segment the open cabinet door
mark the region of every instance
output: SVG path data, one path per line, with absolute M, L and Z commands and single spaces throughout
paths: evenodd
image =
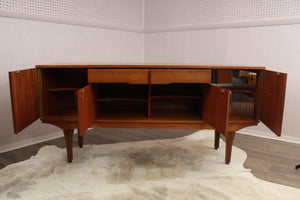
M 81 137 L 92 124 L 96 118 L 96 99 L 94 89 L 91 84 L 81 89 L 77 92 L 77 98 L 79 122 L 79 134 Z
M 264 71 L 263 80 L 262 96 L 261 103 L 261 109 L 260 120 L 277 135 L 281 136 L 282 123 L 285 97 L 286 86 L 287 74 L 283 73 L 276 72 L 270 71 Z
M 226 89 L 211 85 L 206 84 L 208 85 L 204 85 L 203 90 L 203 98 L 202 117 L 204 121 L 210 125 L 217 131 L 223 134 L 224 135 L 226 135 L 228 126 L 229 115 L 230 103 L 231 95 L 231 91 Z
M 24 129 L 40 117 L 39 106 L 38 84 L 37 77 L 37 72 L 35 68 L 25 70 L 9 72 L 10 89 L 11 95 L 11 101 L 13 118 L 14 128 L 14 132 L 17 133 Z

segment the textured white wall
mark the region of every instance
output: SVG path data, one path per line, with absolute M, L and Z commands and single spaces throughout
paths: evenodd
M 9 88 L 8 71 L 31 68 L 38 64 L 65 63 L 143 63 L 143 33 L 112 30 L 51 23 L 26 20 L 2 17 L 0 17 L 0 67 L 1 71 L 0 76 L 0 87 L 1 91 L 0 102 L 0 151 L 1 151 L 57 136 L 57 132 L 60 131 L 60 135 L 62 135 L 61 131 L 53 126 L 44 124 L 37 122 L 17 135 L 13 135 L 13 130 Z
M 28 1 L 24 0 L 0 0 L 0 15 L 4 16 L 35 20 L 42 21 L 46 21 L 58 23 L 72 24 L 84 26 L 103 28 L 118 29 L 116 30 L 136 31 L 143 32 L 143 12 L 144 0 L 68 0 L 32 0 Z
M 226 0 L 145 0 L 145 28 L 145 32 L 155 32 L 181 30 L 204 29 L 234 27 L 261 26 L 268 25 L 300 23 L 300 0 L 246 0 L 242 1 Z

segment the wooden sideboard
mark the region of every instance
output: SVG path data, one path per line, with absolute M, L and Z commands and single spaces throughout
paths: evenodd
M 63 129 L 67 150 L 67 158 L 70 163 L 73 159 L 72 140 L 74 129 L 78 129 L 79 147 L 83 146 L 83 136 L 88 128 L 136 128 L 199 129 L 215 129 L 215 150 L 219 147 L 220 134 L 224 135 L 226 139 L 225 163 L 230 163 L 232 145 L 236 131 L 242 128 L 255 125 L 260 121 L 272 130 L 276 135 L 280 136 L 281 132 L 287 75 L 283 73 L 268 71 L 263 67 L 229 66 L 164 65 L 114 65 L 39 65 L 32 69 L 9 72 L 13 118 L 15 133 L 18 133 L 35 121 L 40 118 L 42 122 L 51 124 Z

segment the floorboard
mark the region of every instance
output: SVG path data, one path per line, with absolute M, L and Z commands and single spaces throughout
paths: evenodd
M 300 170 L 295 170 L 295 165 L 300 163 L 300 145 L 296 144 L 244 135 L 240 134 L 236 134 L 234 142 L 234 145 L 246 151 L 247 155 L 247 159 L 244 164 L 245 167 L 251 169 L 253 174 L 257 177 L 268 181 L 282 184 L 298 188 L 300 189 Z M 105 144 L 133 141 L 172 138 L 181 137 L 193 133 L 198 130 L 184 129 L 114 129 L 104 128 L 102 129 L 92 129 L 87 132 L 84 137 L 84 144 Z M 0 168 L 4 168 L 7 165 L 25 160 L 36 154 L 41 147 L 47 145 L 56 145 L 60 147 L 65 147 L 65 142 L 63 137 L 19 149 L 18 149 L 0 154 Z M 73 142 L 74 146 L 77 146 L 77 136 L 75 133 Z

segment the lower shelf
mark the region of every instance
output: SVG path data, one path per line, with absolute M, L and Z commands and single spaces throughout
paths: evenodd
M 62 111 L 59 113 L 52 113 L 47 115 L 43 117 L 42 118 L 43 121 L 49 122 L 53 121 L 58 122 L 78 122 L 79 116 L 78 118 L 77 110 L 75 109 L 69 109 Z
M 195 113 L 185 111 L 177 112 L 173 112 L 167 111 L 169 112 L 159 111 L 155 112 L 151 111 L 151 117 L 148 118 L 145 114 L 136 112 L 134 112 L 106 113 L 96 119 L 96 121 L 102 122 L 106 121 L 123 122 L 157 122 L 161 121 L 162 122 L 172 122 L 174 123 L 179 122 L 196 123 L 203 122 L 203 121 L 200 115 Z M 257 122 L 258 120 L 251 116 L 243 114 L 233 114 L 229 116 L 229 123 L 238 123 Z
M 122 110 L 118 112 L 116 112 L 102 111 L 101 114 L 98 115 L 96 121 L 112 121 L 116 122 L 127 121 L 132 121 L 130 122 L 137 121 L 141 121 L 146 120 L 148 119 L 146 114 L 146 110 L 145 112 L 139 111 L 141 112 L 130 110 Z
M 175 128 L 188 129 L 214 129 L 210 125 L 203 121 L 200 114 L 186 110 L 177 110 L 173 111 L 169 110 L 156 110 L 151 112 L 151 116 L 147 117 L 146 113 L 141 111 L 133 110 L 121 111 L 123 112 L 106 111 L 97 116 L 97 118 L 91 126 L 91 128 L 112 128 L 110 127 L 119 128 L 152 128 L 171 129 Z M 68 113 L 53 115 L 48 115 L 42 118 L 42 122 L 52 124 L 58 126 L 63 129 L 66 128 L 79 128 L 79 120 L 77 112 L 73 112 L 69 111 Z M 245 114 L 231 114 L 229 117 L 228 127 L 228 131 L 235 131 L 245 127 L 257 124 L 259 122 L 255 118 Z
M 259 121 L 252 116 L 245 114 L 230 114 L 229 117 L 229 123 L 252 123 L 256 122 L 256 123 Z
M 132 122 L 130 123 L 137 122 L 143 122 L 152 123 L 150 122 L 156 123 L 160 122 L 179 123 L 202 123 L 203 121 L 200 115 L 191 112 L 183 111 L 178 112 L 172 111 L 173 112 L 169 111 L 167 112 L 161 111 L 151 112 L 151 116 L 148 118 L 146 114 L 147 113 L 138 112 L 129 111 L 125 112 L 118 112 L 120 113 L 110 112 L 102 113 L 102 115 L 99 115 L 97 119 L 96 118 L 96 122 Z
M 199 113 L 191 112 L 186 110 L 174 111 L 167 110 L 167 111 L 162 110 L 160 111 L 153 111 L 152 110 L 150 119 L 152 120 L 159 121 L 178 122 L 179 122 L 198 123 L 203 121 L 200 114 Z
M 200 115 L 196 113 L 187 111 L 186 110 L 180 111 L 151 111 L 151 117 L 147 117 L 146 112 L 131 111 L 127 110 L 128 111 L 114 112 L 102 112 L 102 114 L 97 116 L 96 122 L 107 122 L 105 121 L 114 122 L 156 122 L 154 123 L 161 122 L 166 122 L 175 123 L 179 122 L 186 123 L 202 123 L 203 121 Z M 49 121 L 68 121 L 77 122 L 79 118 L 76 111 L 70 112 L 70 111 L 63 114 L 54 114 L 43 117 L 44 120 Z M 229 123 L 238 123 L 257 122 L 258 120 L 251 116 L 244 114 L 231 114 L 229 117 Z
M 41 119 L 45 122 L 57 121 L 58 122 L 78 122 L 78 116 L 76 115 L 49 115 L 44 117 Z

